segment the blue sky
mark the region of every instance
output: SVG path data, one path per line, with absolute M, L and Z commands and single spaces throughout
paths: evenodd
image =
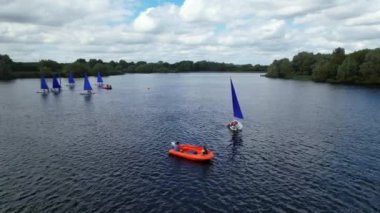
M 181 6 L 182 5 L 184 1 L 182 0 L 151 0 L 145 0 L 141 1 L 141 9 L 139 11 L 141 12 L 147 8 L 152 7 L 156 7 L 163 4 L 167 3 L 171 3 L 177 5 L 177 6 Z
M 51 59 L 62 62 L 70 62 L 80 58 L 97 58 L 105 61 L 116 60 L 138 61 L 142 60 L 150 62 L 165 61 L 172 63 L 183 60 L 208 60 L 222 62 L 244 64 L 270 64 L 273 60 L 287 57 L 291 59 L 294 55 L 301 51 L 329 53 L 337 47 L 344 47 L 347 53 L 364 48 L 375 48 L 380 46 L 380 0 L 358 0 L 354 1 L 342 0 L 214 0 L 173 0 L 169 1 L 159 0 L 146 1 L 136 0 L 94 0 L 88 1 L 66 0 L 15 0 L 3 2 L 0 8 L 0 46 L 1 54 L 8 54 L 15 61 L 38 61 L 42 59 Z

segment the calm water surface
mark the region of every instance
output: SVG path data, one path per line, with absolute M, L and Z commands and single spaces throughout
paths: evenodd
M 338 86 L 308 82 L 266 79 L 257 74 L 204 74 L 141 74 L 108 77 L 103 79 L 113 85 L 114 91 L 95 89 L 96 94 L 90 98 L 79 95 L 82 88 L 82 79 L 77 79 L 79 85 L 73 90 L 65 89 L 60 95 L 50 94 L 46 96 L 35 93 L 39 86 L 39 79 L 16 80 L 8 82 L 0 82 L 0 212 L 216 212 L 267 211 L 290 212 L 380 212 L 380 90 L 353 86 Z M 174 140 L 194 144 L 207 144 L 216 154 L 215 160 L 207 164 L 200 164 L 168 156 L 169 143 Z M 232 76 L 245 119 L 243 133 L 236 135 L 231 134 L 224 125 L 232 116 L 229 76 Z

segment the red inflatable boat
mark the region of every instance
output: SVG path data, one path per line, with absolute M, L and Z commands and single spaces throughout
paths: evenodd
M 172 149 L 169 150 L 169 154 L 175 156 L 183 158 L 190 160 L 197 161 L 208 161 L 213 159 L 214 155 L 212 151 L 208 149 L 207 148 L 207 152 L 204 152 L 204 150 L 203 146 L 198 146 L 187 144 L 180 144 L 179 146 L 178 144 L 179 150 L 179 151 Z

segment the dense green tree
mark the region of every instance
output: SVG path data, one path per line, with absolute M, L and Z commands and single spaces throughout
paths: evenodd
M 337 74 L 337 80 L 340 82 L 353 83 L 358 80 L 359 74 L 359 64 L 354 57 L 350 56 L 349 56 L 344 59 L 343 63 L 339 66 Z
M 150 63 L 146 63 L 148 64 L 143 64 L 137 65 L 136 70 L 135 68 L 135 72 L 142 73 L 151 73 L 155 71 L 155 67 L 154 64 Z
M 279 77 L 284 78 L 289 78 L 294 74 L 294 70 L 289 60 L 290 59 L 284 58 L 279 61 Z
M 305 52 L 301 52 L 294 56 L 292 61 L 292 65 L 294 69 L 294 73 L 298 75 L 310 75 L 312 71 L 312 65 L 316 62 L 316 58 L 315 58 L 313 53 Z
M 344 48 L 339 47 L 335 49 L 332 54 L 331 62 L 337 65 L 338 65 L 342 64 L 345 58 L 345 52 Z
M 13 63 L 11 59 L 8 55 L 0 55 L 0 79 L 8 79 L 12 78 L 12 63 Z
M 312 80 L 321 82 L 342 83 L 369 84 L 380 84 L 380 49 L 370 50 L 367 49 L 356 51 L 347 55 L 346 56 L 344 48 L 339 47 L 333 50 L 332 54 L 317 54 L 302 52 L 293 57 L 293 61 L 291 63 L 294 70 L 289 69 L 288 63 L 289 62 L 283 59 L 279 60 L 274 60 L 267 70 L 267 77 L 294 78 L 298 75 L 311 75 Z
M 365 58 L 367 54 L 371 50 L 365 49 L 364 50 L 356 51 L 346 56 L 345 57 L 341 65 L 339 66 L 336 78 L 338 82 L 353 83 L 359 83 L 363 79 L 363 75 L 360 71 L 360 65 L 364 63 Z M 341 56 L 336 56 L 335 60 L 338 61 L 336 58 L 343 58 L 344 50 L 341 50 L 337 51 L 338 47 L 334 52 L 339 52 Z
M 324 82 L 328 80 L 329 79 L 335 79 L 336 74 L 337 66 L 336 64 L 331 63 L 329 57 L 325 57 L 321 58 L 314 64 L 312 74 L 312 79 L 315 81 L 320 82 Z
M 76 77 L 83 77 L 84 75 L 84 73 L 90 74 L 90 68 L 88 64 L 87 63 L 76 62 L 69 64 L 65 66 L 65 73 L 73 72 L 71 73 Z
M 267 76 L 270 77 L 276 78 L 280 76 L 279 63 L 279 61 L 278 60 L 274 60 L 270 66 L 268 68 L 267 72 Z
M 136 64 L 132 64 L 128 66 L 127 71 L 129 73 L 135 73 L 135 70 L 137 66 Z
M 87 63 L 85 59 L 80 58 L 75 61 L 79 63 L 85 63 L 83 64 Z
M 364 63 L 365 58 L 368 52 L 370 52 L 370 50 L 368 49 L 366 49 L 362 50 L 356 51 L 348 55 L 354 59 L 360 64 Z
M 267 76 L 277 78 L 277 77 L 282 78 L 289 78 L 294 74 L 294 70 L 289 60 L 290 59 L 285 58 L 284 59 L 276 60 L 271 64 L 268 68 Z
M 194 70 L 197 71 L 208 71 L 208 62 L 206 61 L 197 61 L 194 65 Z
M 175 70 L 182 72 L 186 71 L 184 72 L 186 72 L 194 70 L 194 66 L 193 68 L 194 63 L 191 61 L 180 61 L 182 62 L 175 63 L 175 66 L 178 68 Z
M 15 72 L 35 72 L 35 73 L 39 72 L 39 64 L 36 62 L 15 62 L 13 63 L 12 64 L 12 71 Z
M 90 59 L 88 63 L 90 68 L 92 68 L 96 65 L 95 64 L 99 63 L 103 63 L 103 61 L 99 59 Z M 81 63 L 83 63 L 83 59 L 84 60 L 83 58 L 80 62 Z M 85 61 L 84 62 L 85 64 Z
M 136 63 L 137 66 L 142 65 L 144 65 L 148 63 L 144 61 L 139 61 Z
M 55 61 L 51 60 L 41 60 L 38 65 L 39 69 L 41 73 L 47 76 L 52 74 L 53 73 L 57 73 L 61 71 L 61 67 L 59 63 Z
M 360 72 L 362 75 L 362 79 L 363 83 L 370 84 L 380 84 L 380 48 L 376 49 L 368 52 L 365 57 L 364 63 L 360 66 Z
M 115 61 L 111 60 L 108 64 L 109 65 L 113 68 L 112 69 L 116 67 L 117 63 Z
M 98 64 L 95 64 L 91 71 L 92 76 L 93 75 L 97 75 L 98 72 L 100 72 L 102 76 L 106 76 L 110 74 L 108 73 L 111 72 L 110 67 L 105 64 L 101 63 L 96 63 Z
M 268 69 L 268 66 L 257 64 L 253 66 L 252 71 L 260 72 L 265 71 Z

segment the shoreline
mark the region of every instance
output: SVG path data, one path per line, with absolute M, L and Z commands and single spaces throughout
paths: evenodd
M 323 81 L 325 82 L 319 81 L 315 81 L 313 80 L 311 75 L 298 75 L 287 78 L 275 77 L 271 77 L 266 74 L 260 76 L 272 79 L 289 80 L 302 81 L 306 81 L 316 83 L 333 85 L 337 85 L 356 86 L 364 87 L 379 88 L 380 90 L 380 84 L 364 83 L 345 82 L 329 81 Z
M 116 73 L 112 73 L 108 75 L 104 75 L 103 77 L 110 76 L 114 76 L 128 74 L 169 74 L 190 73 L 258 73 L 256 74 L 262 73 L 266 73 L 266 71 L 179 71 L 165 72 L 161 72 L 157 71 L 159 72 L 130 72 Z M 8 79 L 0 79 L 0 81 L 6 81 L 20 79 L 27 79 L 40 78 L 41 74 L 40 72 L 31 72 L 25 71 L 27 72 L 18 72 L 12 73 L 12 78 Z M 50 74 L 45 74 L 44 73 L 45 77 L 49 78 L 51 77 L 53 73 L 48 73 Z M 62 73 L 61 77 L 68 77 L 67 75 Z M 87 74 L 89 75 L 87 76 L 97 76 L 95 75 Z M 73 76 L 76 77 L 84 77 L 82 76 Z

